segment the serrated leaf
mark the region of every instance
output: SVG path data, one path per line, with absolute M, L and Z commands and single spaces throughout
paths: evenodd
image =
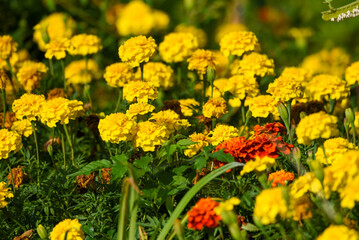
M 136 178 L 140 178 L 146 174 L 146 171 L 142 170 L 144 169 L 133 168 L 133 171 Z
M 81 175 L 88 175 L 95 171 L 99 170 L 103 168 L 108 168 L 112 166 L 112 165 L 111 161 L 107 160 L 97 160 L 99 161 L 95 161 L 88 164 L 78 171 L 72 174 L 68 175 L 67 176 L 67 177 L 71 177 Z
M 255 231 L 259 231 L 260 229 L 256 226 L 250 223 L 247 223 L 245 226 L 244 224 L 240 227 L 243 229 L 247 231 L 253 232 Z
M 182 176 L 173 176 L 174 183 L 172 184 L 174 185 L 178 185 L 178 186 L 183 184 L 187 184 L 189 183 L 188 179 Z
M 173 144 L 172 144 L 168 146 L 167 145 L 166 150 L 168 155 L 170 156 L 176 151 L 177 147 L 177 145 Z
M 127 164 L 128 157 L 124 154 L 120 154 L 122 155 L 117 155 L 113 157 L 114 163 L 114 164 L 111 170 L 111 182 L 113 182 L 119 179 L 122 179 L 128 169 Z
M 204 156 L 199 156 L 199 157 L 195 159 L 194 164 L 194 165 L 196 169 L 197 170 L 199 171 L 206 167 L 206 160 Z
M 139 159 L 136 159 L 134 162 L 134 166 L 138 168 L 142 169 L 147 172 L 150 171 L 149 166 L 148 167 L 149 163 L 153 160 L 153 157 L 149 156 L 144 156 Z
M 183 172 L 189 168 L 189 166 L 182 166 L 178 167 L 172 170 L 176 175 L 182 175 Z
M 223 149 L 220 150 L 216 152 L 207 154 L 210 155 L 208 156 L 214 158 L 219 161 L 224 162 L 228 162 L 226 163 L 233 162 L 235 161 L 233 156 L 229 155 L 231 154 L 225 153 L 223 151 Z
M 177 144 L 177 145 L 182 146 L 187 146 L 195 144 L 196 143 L 188 139 L 182 139 L 178 141 Z

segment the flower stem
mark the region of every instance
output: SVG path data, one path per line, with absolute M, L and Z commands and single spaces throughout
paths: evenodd
M 65 70 L 65 64 L 63 58 L 60 62 L 61 64 L 62 72 L 62 76 L 64 84 L 64 91 L 66 91 L 66 85 Z
M 20 83 L 19 83 L 16 75 L 13 70 L 9 60 L 8 58 L 6 61 L 10 72 L 12 76 L 15 80 L 17 87 L 20 88 Z M 10 81 L 12 85 L 14 90 L 16 91 L 16 87 L 15 89 L 12 79 L 10 77 Z
M 144 64 L 142 63 L 140 63 L 141 77 L 141 81 L 144 81 Z
M 33 133 L 36 149 L 36 153 L 37 165 L 38 170 L 37 171 L 37 178 L 38 186 L 40 182 L 39 178 L 40 172 L 39 174 L 40 168 L 39 151 L 38 142 L 36 133 L 35 124 L 33 121 L 31 121 Z
M 285 124 L 287 128 L 288 135 L 290 140 L 290 144 L 293 144 L 292 134 L 291 127 L 291 100 L 289 100 L 286 105 L 288 114 L 287 124 Z
M 16 192 L 15 188 L 15 184 L 13 176 L 11 167 L 9 161 L 7 163 L 9 171 L 10 177 L 12 184 L 14 194 Z
M 61 131 L 61 142 L 63 154 L 64 164 L 64 170 L 66 167 L 66 154 L 64 142 L 64 135 Z
M 3 115 L 2 128 L 5 128 L 6 112 L 6 91 L 3 89 L 1 89 L 2 100 L 3 104 Z
M 71 156 L 72 164 L 74 167 L 74 150 L 71 138 L 70 136 L 66 125 L 63 125 L 64 130 L 66 135 L 67 140 L 69 143 L 71 150 Z
M 116 114 L 118 111 L 118 109 L 122 101 L 123 89 L 124 88 L 119 88 L 118 100 L 116 106 L 114 113 L 115 112 Z

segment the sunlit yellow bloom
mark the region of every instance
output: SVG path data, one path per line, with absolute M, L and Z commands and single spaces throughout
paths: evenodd
M 267 75 L 274 75 L 274 64 L 273 59 L 269 59 L 267 55 L 263 54 L 260 54 L 256 52 L 251 52 L 253 53 L 245 54 L 243 57 L 238 63 L 238 68 L 235 72 L 233 68 L 231 72 L 233 74 L 250 73 L 254 75 L 263 77 Z
M 279 115 L 277 107 L 277 103 L 274 98 L 270 95 L 260 95 L 255 97 L 249 98 L 245 100 L 245 105 L 249 106 L 249 110 L 251 111 L 253 117 L 257 117 L 266 118 L 271 113 L 276 116 L 280 116 Z
M 313 172 L 307 172 L 307 173 L 295 180 L 290 186 L 290 197 L 294 199 L 298 199 L 305 195 L 305 194 L 309 192 L 316 193 L 322 193 L 323 190 L 320 182 L 315 176 Z
M 184 154 L 188 157 L 192 157 L 198 153 L 199 151 L 203 150 L 204 147 L 209 145 L 210 139 L 208 136 L 202 133 L 194 133 L 189 136 L 189 139 L 194 142 L 194 144 L 188 146 L 188 148 L 184 150 Z
M 31 121 L 36 120 L 36 117 L 39 117 L 39 111 L 42 105 L 45 101 L 45 97 L 43 95 L 29 94 L 24 94 L 18 99 L 13 102 L 12 107 L 13 111 L 15 112 L 17 120 L 18 119 L 23 119 L 25 118 Z
M 11 128 L 11 130 L 16 132 L 20 135 L 22 135 L 26 137 L 29 137 L 33 132 L 31 121 L 27 119 L 22 119 L 24 120 L 19 120 L 14 122 Z
M 193 113 L 195 109 L 199 106 L 200 106 L 199 102 L 192 98 L 193 99 L 183 99 L 177 100 L 180 102 L 181 112 L 182 112 L 184 116 L 189 117 L 193 116 Z
M 222 212 L 227 211 L 231 211 L 235 208 L 233 207 L 240 204 L 240 199 L 239 199 L 236 197 L 234 197 L 230 198 L 230 199 L 220 203 L 218 207 L 214 208 L 214 210 L 217 215 L 221 215 Z
M 164 61 L 168 63 L 177 62 L 181 62 L 185 60 L 192 55 L 192 54 L 198 47 L 198 43 L 197 39 L 193 34 L 189 33 L 171 33 L 166 35 L 163 41 L 159 46 L 159 51 L 160 55 Z
M 130 102 L 136 101 L 139 102 L 143 102 L 147 103 L 149 99 L 153 100 L 157 98 L 158 93 L 157 89 L 153 86 L 153 84 L 149 82 L 139 81 L 131 81 L 123 86 L 123 94 L 125 99 Z
M 66 57 L 66 51 L 69 51 L 70 49 L 71 44 L 70 40 L 66 38 L 61 38 L 63 39 L 57 39 L 53 40 L 48 44 L 46 44 L 45 49 L 46 49 L 45 58 L 51 59 L 54 57 L 59 60 L 60 59 L 62 59 Z
M 255 77 L 251 74 L 242 74 L 240 75 L 235 75 L 228 79 L 228 83 L 226 88 L 223 90 L 228 91 L 233 94 L 234 97 L 243 100 L 246 96 L 251 97 L 257 96 L 259 93 L 259 86 L 257 82 Z
M 134 103 L 130 105 L 128 111 L 127 109 L 126 114 L 129 118 L 133 118 L 135 116 L 140 115 L 144 115 L 148 113 L 153 111 L 156 108 L 152 105 L 144 102 L 140 102 L 138 103 Z
M 216 31 L 215 39 L 217 43 L 220 43 L 221 39 L 226 35 L 232 32 L 247 31 L 247 27 L 244 25 L 240 23 L 223 23 L 225 24 L 220 25 Z
M 233 32 L 229 33 L 222 38 L 220 42 L 220 48 L 222 53 L 226 56 L 233 55 L 241 57 L 245 52 L 255 51 L 259 51 L 260 50 L 260 46 L 258 42 L 258 40 L 256 36 L 253 32 L 245 31 L 240 31 L 238 32 Z
M 12 151 L 15 152 L 19 151 L 22 147 L 22 144 L 21 137 L 18 133 L 14 131 L 10 131 L 7 129 L 1 129 L 0 132 L 0 160 L 2 159 L 6 159 L 9 157 L 9 153 Z
M 359 176 L 357 176 L 351 180 L 344 188 L 341 192 L 340 194 L 341 202 L 341 207 L 344 208 L 353 209 L 355 205 L 355 203 L 359 201 Z
M 45 124 L 49 127 L 51 128 L 56 127 L 56 123 L 60 122 L 62 124 L 68 124 L 69 122 L 70 108 L 69 110 L 68 104 L 69 100 L 61 97 L 57 98 L 55 98 L 51 100 L 47 100 L 42 106 L 40 112 L 40 118 L 41 122 Z
M 108 85 L 112 87 L 122 87 L 128 82 L 132 80 L 134 75 L 132 69 L 128 64 L 124 63 L 115 63 L 108 66 L 107 65 L 105 72 L 104 77 Z
M 211 67 L 211 68 L 215 69 L 216 68 L 217 60 L 216 60 L 213 52 L 208 50 L 201 49 L 197 49 L 187 61 L 189 62 L 188 69 L 191 70 L 196 70 L 201 79 L 203 78 L 203 75 L 207 73 L 207 69 Z
M 354 84 L 359 82 L 359 61 L 353 63 L 348 67 L 346 68 L 345 73 L 345 79 L 347 83 L 349 86 L 354 85 Z
M 7 203 L 6 198 L 13 198 L 14 196 L 12 192 L 11 193 L 11 189 L 6 187 L 6 183 L 4 182 L 0 182 L 0 208 L 3 208 L 7 206 L 8 205 L 8 201 Z
M 190 127 L 191 126 L 188 121 L 189 120 L 184 119 L 180 119 L 179 115 L 175 112 L 174 111 L 169 109 L 170 110 L 167 110 L 161 111 L 157 113 L 153 113 L 150 119 L 149 120 L 155 121 L 157 125 L 165 126 L 169 135 L 182 128 Z
M 38 46 L 41 51 L 45 51 L 46 42 L 50 42 L 54 40 L 65 38 L 69 38 L 72 36 L 75 26 L 76 28 L 76 24 L 70 16 L 65 13 L 53 13 L 48 16 L 42 20 L 36 25 L 34 27 L 34 33 L 33 37 Z M 46 41 L 45 43 L 44 38 Z
M 56 225 L 53 229 L 49 236 L 50 240 L 64 240 L 65 238 L 70 240 L 81 240 L 85 238 L 84 232 L 81 228 L 81 224 L 79 223 L 78 219 L 70 220 L 72 219 L 65 219 Z
M 136 134 L 137 130 L 137 124 L 123 113 L 115 113 L 107 116 L 103 119 L 100 119 L 98 127 L 100 134 L 101 138 L 105 141 L 109 141 L 112 143 L 117 143 L 117 144 L 121 141 L 131 141 Z
M 281 72 L 281 76 L 285 77 L 289 77 L 293 79 L 293 81 L 299 82 L 304 86 L 311 80 L 312 76 L 312 72 L 307 69 L 299 67 L 285 67 L 282 73 Z
M 279 78 L 275 79 L 275 81 L 274 82 L 269 84 L 267 91 L 267 93 L 269 93 L 273 96 L 276 101 L 279 101 L 286 102 L 292 99 L 300 97 L 303 95 L 302 87 L 301 83 L 296 81 L 291 77 L 280 76 Z
M 238 129 L 232 126 L 230 126 L 222 124 L 218 124 L 215 128 L 216 129 L 212 130 L 209 134 L 210 138 L 210 143 L 214 146 L 218 145 L 220 143 L 231 138 L 237 137 L 239 136 L 239 132 Z
M 275 158 L 270 158 L 272 157 L 265 156 L 262 158 L 261 159 L 258 155 L 253 161 L 248 161 L 243 168 L 240 174 L 242 176 L 247 173 L 249 173 L 253 171 L 260 172 L 261 172 L 272 166 L 276 165 L 276 163 Z
M 83 84 L 87 84 L 91 82 L 93 78 L 97 78 L 100 76 L 99 72 L 99 68 L 97 64 L 94 60 L 90 59 L 89 58 L 87 65 L 88 70 L 86 75 L 86 62 L 85 60 L 81 60 L 73 61 L 67 66 L 66 65 L 65 72 L 66 83 L 67 85 L 74 84 L 72 85 Z
M 71 46 L 70 51 L 69 51 L 71 55 L 80 55 L 85 56 L 87 55 L 96 53 L 102 50 L 101 40 L 98 36 L 94 35 L 86 34 L 80 34 L 73 36 L 71 39 Z
M 198 43 L 198 47 L 201 48 L 205 47 L 207 43 L 207 35 L 205 31 L 201 29 L 191 25 L 179 24 L 181 25 L 176 26 L 175 31 L 176 32 L 190 33 L 194 35 L 197 39 Z
M 5 60 L 10 58 L 11 55 L 17 51 L 17 44 L 10 35 L 4 35 L 0 36 L 0 59 L 1 59 Z
M 259 220 L 263 225 L 266 225 L 277 222 L 277 216 L 283 219 L 287 218 L 288 214 L 288 207 L 283 195 L 284 187 L 276 187 L 278 188 L 273 188 L 262 190 L 260 194 L 256 198 L 254 210 L 253 214 L 255 219 Z
M 26 61 L 23 65 L 19 70 L 17 74 L 18 81 L 25 90 L 25 91 L 30 92 L 34 90 L 36 88 L 40 87 L 40 82 L 42 78 L 47 71 L 48 69 L 45 64 L 31 61 Z
M 162 145 L 168 138 L 167 130 L 165 126 L 162 126 L 153 122 L 147 121 L 145 122 L 140 122 L 138 125 L 138 129 L 137 133 L 135 137 L 135 146 L 138 147 L 142 148 L 144 152 L 151 151 L 155 151 L 155 147 L 158 146 Z
M 222 98 L 220 97 L 218 98 L 213 98 L 209 99 L 203 107 L 203 115 L 207 118 L 212 118 L 212 117 L 216 118 L 220 118 L 225 114 L 228 112 L 227 109 L 226 101 Z
M 334 239 L 349 240 L 357 240 L 359 237 L 359 236 L 358 232 L 353 229 L 349 229 L 349 228 L 343 225 L 330 225 L 320 236 L 315 239 L 318 240 L 330 240 Z
M 329 139 L 324 142 L 325 156 L 324 156 L 323 152 L 323 148 L 318 148 L 318 150 L 316 154 L 315 155 L 315 159 L 318 159 L 321 163 L 326 164 L 331 164 L 337 160 L 341 159 L 344 153 L 348 152 L 349 150 L 358 149 L 352 142 L 351 144 L 348 140 L 338 137 L 340 138 L 335 138 Z
M 168 89 L 174 85 L 173 72 L 172 68 L 171 67 L 159 62 L 149 62 L 144 65 L 144 71 L 143 75 L 144 81 L 146 81 L 150 82 L 156 87 L 163 87 L 164 89 Z

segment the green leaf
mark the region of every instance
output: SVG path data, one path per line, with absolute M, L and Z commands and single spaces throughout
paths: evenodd
M 95 161 L 88 164 L 78 171 L 72 174 L 68 175 L 67 176 L 67 177 L 71 177 L 81 175 L 88 175 L 95 171 L 99 170 L 103 168 L 108 168 L 112 166 L 112 165 L 111 161 L 107 160 L 97 160 L 99 161 Z
M 189 146 L 194 144 L 196 143 L 188 139 L 182 139 L 178 141 L 177 144 L 177 145 L 182 146 Z
M 153 157 L 151 156 L 143 156 L 139 159 L 136 159 L 134 162 L 134 166 L 141 169 L 145 170 L 146 172 L 150 171 L 149 164 L 153 159 Z
M 182 175 L 183 172 L 189 168 L 189 166 L 183 165 L 185 166 L 181 166 L 173 169 L 172 171 L 177 175 Z
M 199 171 L 206 167 L 206 158 L 203 156 L 201 155 L 195 159 L 194 164 L 194 165 L 196 169 L 197 170 Z
M 173 181 L 174 179 L 173 185 L 177 185 L 178 186 L 183 184 L 187 184 L 185 185 L 189 184 L 189 183 L 188 179 L 182 176 L 173 176 Z
M 244 224 L 240 227 L 243 229 L 247 231 L 253 232 L 254 231 L 259 231 L 260 229 L 256 226 L 250 223 L 247 223 L 245 226 Z
M 176 151 L 177 147 L 177 145 L 173 144 L 172 144 L 168 146 L 167 145 L 166 150 L 168 155 L 170 156 Z
M 225 153 L 223 151 L 223 149 L 220 150 L 216 152 L 207 154 L 210 155 L 208 156 L 214 158 L 219 161 L 224 162 L 233 162 L 235 161 L 233 156 L 229 155 L 231 154 Z
M 117 155 L 113 157 L 114 163 L 114 164 L 111 170 L 111 182 L 113 182 L 119 179 L 122 179 L 128 169 L 127 163 L 128 157 L 124 154 L 120 154 L 122 155 Z

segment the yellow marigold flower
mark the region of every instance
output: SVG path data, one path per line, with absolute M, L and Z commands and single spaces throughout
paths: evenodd
M 283 219 L 287 218 L 289 213 L 286 201 L 283 196 L 284 187 L 278 187 L 262 190 L 256 198 L 254 209 L 254 218 L 260 221 L 264 225 L 271 224 L 276 222 L 278 216 Z
M 22 147 L 22 145 L 21 136 L 17 133 L 14 131 L 10 131 L 6 129 L 1 129 L 0 132 L 0 159 L 7 159 L 9 154 L 11 151 L 15 152 L 19 151 Z
M 245 100 L 245 105 L 249 106 L 249 110 L 252 112 L 252 116 L 255 117 L 267 118 L 270 113 L 271 113 L 276 116 L 279 116 L 278 110 L 276 106 L 278 104 L 277 103 L 274 98 L 270 95 L 260 95 L 255 97 L 249 98 Z
M 31 121 L 27 119 L 22 119 L 24 120 L 19 120 L 14 122 L 11 128 L 11 130 L 16 132 L 20 135 L 24 135 L 25 137 L 29 137 L 33 132 Z
M 207 69 L 210 67 L 214 69 L 216 68 L 217 61 L 216 60 L 213 52 L 209 50 L 199 49 L 197 49 L 187 61 L 189 62 L 188 69 L 191 70 L 196 70 L 201 79 L 203 79 L 203 75 L 207 73 Z
M 222 78 L 214 80 L 213 85 L 213 98 L 220 97 L 224 96 L 225 92 L 231 90 L 229 89 L 233 86 L 228 84 L 230 83 L 229 82 L 228 79 L 224 78 Z M 211 97 L 212 91 L 211 86 L 209 86 L 206 91 L 206 96 Z M 203 87 L 203 84 L 202 85 Z
M 128 39 L 124 44 L 120 46 L 118 52 L 120 57 L 122 61 L 128 64 L 132 67 L 136 67 L 140 65 L 140 63 L 146 62 L 150 61 L 149 60 L 154 54 L 156 50 L 157 46 L 154 39 L 151 37 L 148 38 L 144 36 L 138 36 Z
M 123 93 L 124 97 L 127 101 L 132 102 L 134 101 L 147 103 L 149 99 L 153 100 L 157 98 L 158 93 L 156 88 L 154 87 L 152 83 L 148 82 L 138 81 L 132 81 L 124 85 L 123 89 Z
M 68 107 L 70 111 L 69 118 L 70 120 L 74 120 L 79 117 L 81 117 L 85 115 L 85 111 L 83 102 L 82 101 L 74 100 L 69 100 L 68 105 Z
M 344 208 L 353 209 L 355 205 L 356 204 L 354 203 L 359 201 L 359 176 L 357 176 L 351 180 L 344 188 L 341 192 L 340 194 L 341 202 L 341 207 Z
M 320 74 L 312 78 L 312 80 L 307 83 L 306 88 L 306 92 L 311 99 L 316 100 L 322 100 L 322 98 L 328 99 L 328 95 L 331 99 L 335 99 L 338 100 L 347 97 L 349 94 L 349 87 L 347 86 L 345 81 L 333 75 L 324 74 Z
M 289 78 L 288 77 L 294 78 L 293 79 L 294 81 L 299 82 L 304 86 L 311 80 L 313 74 L 312 73 L 312 72 L 307 69 L 299 67 L 285 67 L 282 73 L 281 72 L 281 76 Z
M 227 211 L 231 211 L 235 208 L 233 207 L 240 204 L 240 199 L 236 198 L 238 197 L 233 197 L 223 202 L 220 202 L 218 207 L 214 208 L 215 213 L 220 216 L 222 212 Z
M 156 87 L 163 87 L 165 90 L 168 89 L 174 85 L 173 73 L 173 69 L 171 67 L 159 62 L 149 62 L 144 65 L 144 71 L 143 75 L 144 81 L 146 81 L 150 82 Z
M 349 240 L 357 240 L 359 237 L 359 236 L 358 232 L 353 229 L 349 229 L 349 228 L 343 225 L 331 225 L 315 240 L 330 240 L 334 239 Z
M 215 38 L 216 42 L 219 43 L 220 43 L 221 39 L 226 35 L 232 32 L 234 32 L 247 31 L 247 27 L 244 25 L 240 23 L 225 23 L 221 25 L 220 25 L 216 31 Z
M 141 103 L 134 103 L 130 105 L 128 111 L 127 109 L 126 114 L 129 118 L 133 118 L 135 116 L 140 115 L 144 115 L 148 113 L 153 111 L 156 108 L 152 105 L 144 102 L 139 102 Z
M 198 153 L 198 152 L 203 150 L 204 147 L 209 145 L 210 143 L 210 138 L 206 135 L 202 133 L 194 133 L 189 136 L 189 138 L 190 140 L 194 142 L 195 143 L 191 145 L 186 149 L 184 150 L 184 154 L 188 157 L 192 157 Z
M 251 74 L 243 74 L 239 75 L 235 75 L 228 79 L 228 83 L 227 87 L 223 90 L 228 91 L 233 94 L 234 97 L 243 100 L 246 96 L 250 97 L 254 97 L 259 94 L 259 86 L 257 82 L 255 77 Z
M 67 66 L 66 65 L 65 72 L 66 83 L 67 85 L 74 84 L 72 85 L 83 84 L 89 84 L 92 80 L 93 78 L 97 78 L 100 76 L 99 73 L 99 68 L 97 64 L 94 60 L 90 59 L 88 59 L 88 71 L 86 76 L 86 62 L 85 60 L 81 60 L 73 61 Z
M 166 12 L 158 10 L 153 10 L 152 15 L 154 24 L 153 26 L 153 30 L 156 31 L 161 31 L 167 29 L 168 26 L 170 21 L 169 15 Z
M 194 109 L 195 109 L 200 106 L 200 103 L 195 100 L 196 99 L 190 98 L 192 99 L 183 99 L 177 100 L 180 102 L 181 112 L 182 112 L 184 116 L 189 117 L 193 116 Z
M 200 48 L 202 48 L 206 46 L 207 42 L 207 36 L 206 32 L 202 29 L 197 28 L 194 26 L 182 24 L 181 24 L 177 26 L 176 25 L 175 32 L 190 33 L 194 35 L 197 39 L 199 49 Z
M 25 61 L 30 60 L 30 56 L 27 50 L 26 49 L 22 49 L 17 52 L 13 52 L 9 59 L 11 67 L 12 67 L 15 72 L 17 72 L 17 68 L 18 69 L 22 66 Z M 6 60 L 2 59 L 0 59 L 0 69 L 9 70 Z
M 115 113 L 107 116 L 103 119 L 100 119 L 98 127 L 100 134 L 101 138 L 105 141 L 109 141 L 112 143 L 117 143 L 117 144 L 121 141 L 131 141 L 136 134 L 137 128 L 137 126 L 135 122 L 122 113 Z
M 8 76 L 7 75 L 3 69 L 0 69 L 0 89 L 6 89 L 6 84 L 9 80 Z
M 220 118 L 225 114 L 228 112 L 227 109 L 226 102 L 223 98 L 219 97 L 220 98 L 213 98 L 209 99 L 203 107 L 203 114 L 206 118 L 210 118 L 214 117 L 216 118 Z
M 277 102 L 282 101 L 282 102 L 286 102 L 294 98 L 297 98 L 302 96 L 303 94 L 302 90 L 302 86 L 300 82 L 296 82 L 292 77 L 288 77 L 280 76 L 279 78 L 275 79 L 275 81 L 274 82 L 269 84 L 267 91 L 269 93 L 274 97 Z
M 240 98 L 236 97 L 235 98 L 229 99 L 228 103 L 231 107 L 235 108 L 239 108 L 242 104 L 242 100 Z
M 98 36 L 89 34 L 80 34 L 73 36 L 71 39 L 71 47 L 69 51 L 71 55 L 80 55 L 85 56 L 87 55 L 96 53 L 102 50 L 101 40 Z
M 229 33 L 222 38 L 220 42 L 220 49 L 223 54 L 228 57 L 230 55 L 241 56 L 246 52 L 254 51 L 258 51 L 260 50 L 260 46 L 258 42 L 258 40 L 256 36 L 253 32 L 245 31 L 241 31 L 237 32 L 233 32 Z
M 323 190 L 320 182 L 315 176 L 313 172 L 307 172 L 305 175 L 301 176 L 293 182 L 290 186 L 290 197 L 294 199 L 295 200 L 300 198 L 304 196 L 307 192 L 318 193 L 322 193 Z
M 25 90 L 25 91 L 30 92 L 39 87 L 40 86 L 40 82 L 43 76 L 47 71 L 48 69 L 45 64 L 31 61 L 26 61 L 23 65 L 19 70 L 17 74 L 18 81 Z
M 134 35 L 141 35 L 141 34 L 145 35 L 149 34 L 151 30 L 155 24 L 155 20 L 151 8 L 147 4 L 142 1 L 135 0 L 130 2 L 122 8 L 116 23 L 118 33 L 123 36 Z
M 148 120 L 153 120 L 158 124 L 162 126 L 165 126 L 169 135 L 180 129 L 180 128 L 189 127 L 191 126 L 188 121 L 189 120 L 184 119 L 180 119 L 180 117 L 177 113 L 172 110 L 168 109 L 170 110 L 164 110 L 157 113 L 153 113 L 150 119 Z
M 47 100 L 42 106 L 40 110 L 40 118 L 41 122 L 45 124 L 49 127 L 52 128 L 57 126 L 55 125 L 59 122 L 62 124 L 68 124 L 69 122 L 70 108 L 68 107 L 69 101 L 70 100 L 61 97 L 50 100 Z
M 25 118 L 31 121 L 36 120 L 36 117 L 39 117 L 39 110 L 44 102 L 45 102 L 45 97 L 42 95 L 31 94 L 25 93 L 27 94 L 22 95 L 19 99 L 15 100 L 12 105 L 12 108 L 15 113 L 17 119 L 23 119 Z
M 17 51 L 17 44 L 10 35 L 4 35 L 0 36 L 0 59 L 1 59 L 5 60 L 10 58 L 11 55 Z
M 122 3 L 114 3 L 114 4 L 109 6 L 106 11 L 105 16 L 107 23 L 114 26 L 116 23 L 116 21 L 119 17 L 122 12 L 122 11 L 126 5 Z
M 219 76 L 223 76 L 225 74 L 227 66 L 228 66 L 228 58 L 223 55 L 220 51 L 215 50 L 214 52 L 213 50 L 214 57 L 217 61 L 216 66 L 216 74 Z
M 72 17 L 65 13 L 54 13 L 41 20 L 38 24 L 34 26 L 34 33 L 33 37 L 38 46 L 41 51 L 46 51 L 45 45 L 46 46 L 44 39 L 45 38 L 47 42 L 64 38 L 69 38 L 71 37 L 76 26 L 76 24 Z
M 60 59 L 62 59 L 66 57 L 66 51 L 69 51 L 70 49 L 71 44 L 70 40 L 66 38 L 64 38 L 60 39 L 53 40 L 48 44 L 46 44 L 45 49 L 46 49 L 45 58 L 51 59 L 54 57 L 59 60 Z
M 112 87 L 122 87 L 128 82 L 132 80 L 134 75 L 132 69 L 128 64 L 124 63 L 115 63 L 108 66 L 107 65 L 105 72 L 104 77 L 108 85 Z
M 77 240 L 81 240 L 85 238 L 84 232 L 81 228 L 81 224 L 79 223 L 78 219 L 70 220 L 72 219 L 65 219 L 56 225 L 53 229 L 49 236 L 50 240 L 64 240 L 66 235 L 66 239 Z
M 324 142 L 325 156 L 324 156 L 323 152 L 323 148 L 319 148 L 316 154 L 315 155 L 315 159 L 318 159 L 321 163 L 326 164 L 331 164 L 337 160 L 342 158 L 343 154 L 349 151 L 349 150 L 358 149 L 354 144 L 343 138 L 339 137 L 335 138 L 329 139 Z
M 274 63 L 273 59 L 269 59 L 267 55 L 263 54 L 260 54 L 256 52 L 251 52 L 253 53 L 245 54 L 242 59 L 243 60 L 239 60 L 237 72 L 233 68 L 231 72 L 233 74 L 250 73 L 254 75 L 263 77 L 267 75 L 274 75 Z
M 308 196 L 309 195 L 305 195 L 300 198 L 295 200 L 291 199 L 290 200 L 290 209 L 292 210 L 293 220 L 301 222 L 300 221 L 307 219 L 311 219 L 313 215 L 311 210 L 313 207 L 313 205 L 311 201 Z
M 345 73 L 345 79 L 348 85 L 350 86 L 356 84 L 354 83 L 359 83 L 359 61 L 353 63 L 348 67 L 346 68 Z
M 198 48 L 198 43 L 197 39 L 193 34 L 189 33 L 170 33 L 164 37 L 163 43 L 162 41 L 159 46 L 159 51 L 160 55 L 165 62 L 170 63 L 177 62 L 181 62 L 191 56 L 194 51 Z
M 315 74 L 329 74 L 337 76 L 342 77 L 344 73 L 346 68 L 350 63 L 350 56 L 346 53 L 344 49 L 340 48 L 334 48 L 330 51 L 326 50 L 323 50 L 317 53 L 307 56 L 303 61 L 301 65 L 304 68 L 309 70 Z
M 222 124 L 218 124 L 215 128 L 215 129 L 210 132 L 209 135 L 210 139 L 210 143 L 214 146 L 215 146 L 219 144 L 223 141 L 227 140 L 231 138 L 237 137 L 239 136 L 239 132 L 238 129 L 232 126 L 230 126 Z
M 296 129 L 296 133 L 298 138 L 298 143 L 308 145 L 314 140 L 321 138 L 323 139 L 327 139 L 331 137 L 339 136 L 339 131 L 337 128 L 337 117 L 333 116 L 322 111 L 317 113 L 311 114 L 303 118 L 299 123 Z
M 276 165 L 275 158 L 270 158 L 272 157 L 265 156 L 262 158 L 258 156 L 252 161 L 248 161 L 245 165 L 240 173 L 241 177 L 242 176 L 247 173 L 249 173 L 253 171 L 260 172 L 264 171 L 268 168 L 273 166 Z
M 8 204 L 8 202 L 6 202 L 5 198 L 13 198 L 14 196 L 12 192 L 11 194 L 11 189 L 6 187 L 6 183 L 4 182 L 0 182 L 0 208 L 3 208 L 7 206 Z M 2 131 L 1 129 L 0 131 Z
M 165 126 L 162 126 L 156 123 L 148 121 L 144 122 L 140 122 L 138 125 L 138 129 L 137 133 L 135 137 L 135 146 L 138 147 L 142 148 L 145 152 L 151 151 L 151 152 L 155 151 L 155 147 L 158 146 L 162 145 L 168 138 L 167 130 Z

